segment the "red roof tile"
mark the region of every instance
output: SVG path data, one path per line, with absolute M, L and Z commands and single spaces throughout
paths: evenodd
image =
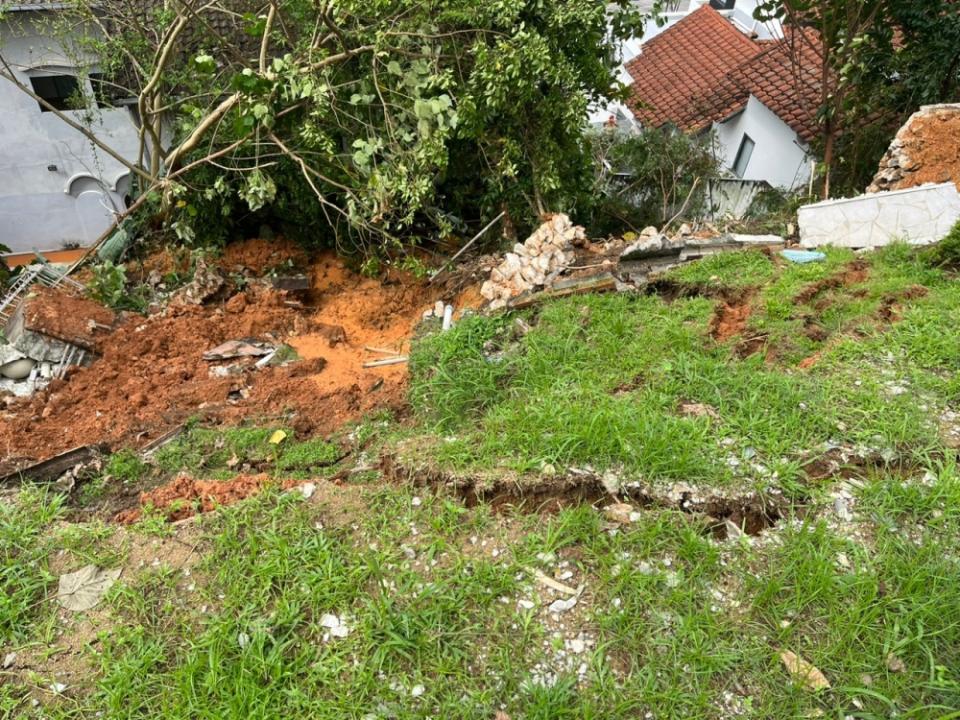
M 685 131 L 696 132 L 743 109 L 751 93 L 808 142 L 817 137 L 818 125 L 816 114 L 820 103 L 821 69 L 818 41 L 812 31 L 787 32 L 784 39 L 776 41 L 757 41 L 750 39 L 709 6 L 703 6 L 645 44 L 640 54 L 626 66 L 634 82 L 631 88 L 631 108 L 642 123 L 657 127 L 671 123 Z
M 728 74 L 742 63 L 758 54 L 759 50 L 754 41 L 733 27 L 730 22 L 708 5 L 704 5 L 643 45 L 640 54 L 625 66 L 633 79 L 631 108 L 640 121 L 649 125 L 658 126 L 671 122 L 684 130 L 696 130 L 703 125 L 703 108 L 698 106 L 698 101 L 714 89 Z

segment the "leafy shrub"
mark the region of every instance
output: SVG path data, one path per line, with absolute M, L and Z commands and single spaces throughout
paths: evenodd
M 117 265 L 110 261 L 105 261 L 92 267 L 93 277 L 88 286 L 90 296 L 95 300 L 115 310 L 134 310 L 138 312 L 144 312 L 148 304 L 148 288 L 143 285 L 128 287 L 125 266 Z
M 621 230 L 625 224 L 636 230 L 649 225 L 661 226 L 682 209 L 686 216 L 695 216 L 705 208 L 708 182 L 720 176 L 720 167 L 712 136 L 694 137 L 673 129 L 646 129 L 639 132 L 629 132 L 614 127 L 590 134 L 588 138 L 594 157 L 596 180 L 595 192 L 599 199 L 594 210 L 594 229 L 602 233 Z
M 953 227 L 946 237 L 932 247 L 925 251 L 924 255 L 927 262 L 932 266 L 951 269 L 960 269 L 960 221 L 953 226 Z

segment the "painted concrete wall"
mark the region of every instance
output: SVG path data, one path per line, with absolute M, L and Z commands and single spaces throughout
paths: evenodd
M 773 187 L 789 189 L 804 185 L 809 179 L 809 160 L 808 149 L 802 144 L 794 131 L 755 97 L 751 96 L 743 112 L 722 123 L 715 125 L 715 131 L 722 163 L 725 168 L 731 168 L 744 135 L 748 135 L 756 144 L 742 180 L 767 181 Z
M 42 112 L 38 103 L 7 80 L 0 78 L 0 242 L 15 252 L 58 249 L 69 243 L 89 244 L 109 225 L 113 210 L 123 208 L 123 196 L 128 192 L 130 179 L 127 169 L 50 112 Z M 30 75 L 76 74 L 75 63 L 57 42 L 44 37 L 39 29 L 48 13 L 16 12 L 5 15 L 0 27 L 0 45 L 17 78 L 29 87 Z M 138 148 L 136 128 L 127 109 L 95 109 L 89 127 L 98 137 L 125 157 L 135 160 Z M 83 111 L 68 111 L 80 124 L 85 124 Z M 88 80 L 85 91 L 92 94 Z
M 952 182 L 935 185 L 926 185 L 905 190 L 868 194 L 854 198 L 826 201 L 801 207 L 798 216 L 801 244 L 805 247 L 828 245 L 858 248 L 883 246 L 895 240 L 904 240 L 914 244 L 929 244 L 941 240 L 960 218 L 960 194 Z
M 770 184 L 760 181 L 723 178 L 709 183 L 707 188 L 708 208 L 709 216 L 717 220 L 729 218 L 741 219 L 745 216 L 757 194 L 762 191 L 770 188 Z

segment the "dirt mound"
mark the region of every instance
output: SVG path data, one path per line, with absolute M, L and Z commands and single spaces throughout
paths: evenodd
M 246 271 L 261 275 L 270 270 L 284 266 L 300 268 L 306 266 L 308 259 L 306 252 L 295 242 L 284 238 L 270 239 L 252 238 L 231 243 L 226 246 L 218 264 L 223 269 L 229 272 Z
M 102 358 L 89 367 L 71 371 L 65 381 L 56 381 L 30 399 L 13 404 L 0 417 L 0 459 L 14 457 L 44 459 L 79 445 L 101 443 L 114 447 L 144 445 L 192 417 L 200 416 L 205 422 L 235 424 L 250 418 L 289 423 L 302 435 L 327 433 L 373 409 L 401 407 L 405 403 L 406 365 L 364 369 L 363 361 L 385 357 L 364 349 L 370 347 L 401 350 L 424 309 L 445 292 L 399 275 L 383 282 L 353 274 L 333 254 L 323 255 L 309 267 L 313 284 L 309 302 L 303 307 L 288 304 L 286 294 L 254 285 L 244 293 L 242 302 L 227 298 L 233 313 L 222 305 L 172 306 L 153 316 L 128 315 L 101 343 Z M 245 338 L 292 345 L 306 361 L 254 371 L 250 360 L 231 374 L 213 375 L 202 354 L 226 340 Z M 342 334 L 329 332 L 332 325 L 341 326 Z
M 940 183 L 953 181 L 960 190 L 960 104 L 928 105 L 915 112 L 899 131 L 881 161 L 878 172 L 867 189 L 867 193 L 905 189 L 928 183 Z
M 62 289 L 56 289 L 40 286 L 36 286 L 25 299 L 20 308 L 23 314 L 23 328 L 89 349 L 99 351 L 99 346 L 116 321 L 116 315 L 108 309 L 89 299 L 75 296 Z
M 114 521 L 124 524 L 130 524 L 139 521 L 142 516 L 144 508 L 150 507 L 164 513 L 167 519 L 172 522 L 190 517 L 198 512 L 210 512 L 220 506 L 227 506 L 258 494 L 266 486 L 277 482 L 266 475 L 246 476 L 242 475 L 230 480 L 218 481 L 197 480 L 185 475 L 180 475 L 170 482 L 148 492 L 141 493 L 139 500 L 141 507 L 123 511 L 115 516 Z M 300 480 L 288 480 L 281 485 L 285 489 L 301 484 Z

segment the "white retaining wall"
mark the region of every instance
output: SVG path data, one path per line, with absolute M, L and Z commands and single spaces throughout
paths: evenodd
M 858 248 L 883 246 L 898 239 L 914 244 L 930 244 L 940 241 L 960 219 L 960 194 L 954 184 L 950 182 L 936 185 L 929 184 L 904 190 L 869 194 L 849 199 L 831 200 L 801 207 L 797 213 L 801 244 L 805 247 L 817 247 L 823 245 Z

